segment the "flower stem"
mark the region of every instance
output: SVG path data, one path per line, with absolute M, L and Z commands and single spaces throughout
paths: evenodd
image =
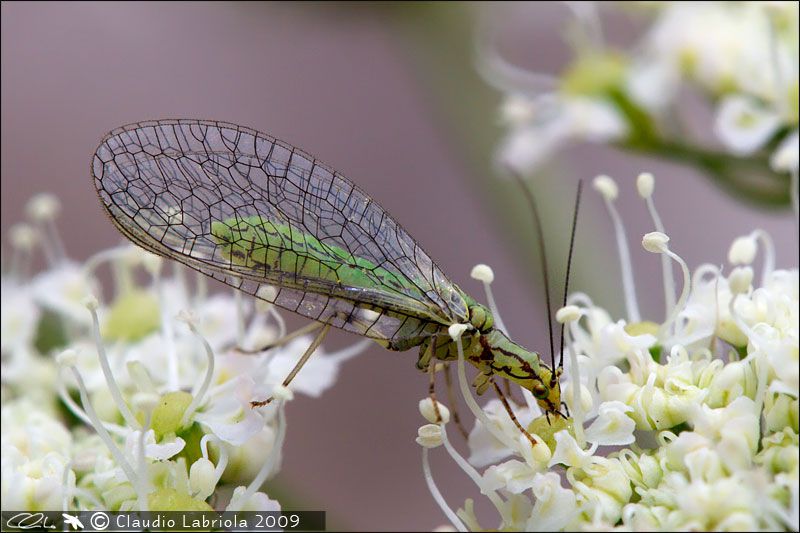
M 618 144 L 620 148 L 690 165 L 704 172 L 718 185 L 737 198 L 765 206 L 780 207 L 789 206 L 791 199 L 789 183 L 789 177 L 775 172 L 771 170 L 767 151 L 745 158 L 718 151 L 705 149 L 678 141 L 656 136 L 637 138 L 631 136 L 628 140 Z

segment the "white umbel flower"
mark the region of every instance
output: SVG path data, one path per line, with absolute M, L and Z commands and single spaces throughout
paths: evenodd
M 725 276 L 718 266 L 702 265 L 692 273 L 677 252 L 681 246 L 661 230 L 645 234 L 643 247 L 680 264 L 684 279 L 679 298 L 673 297 L 665 315 L 651 320 L 615 320 L 583 293 L 570 294 L 567 305 L 557 313 L 557 320 L 567 326 L 561 394 L 573 415 L 574 425 L 559 430 L 555 415 L 546 423 L 536 406 L 509 404 L 523 428 L 549 428 L 553 435 L 532 435 L 537 444 L 530 445 L 499 400 L 488 400 L 468 437 L 471 466 L 484 470 L 477 480 L 457 455 L 448 451 L 499 513 L 499 529 L 517 530 L 558 529 L 691 530 L 791 529 L 797 521 L 797 498 L 798 452 L 798 360 L 799 270 L 775 268 L 772 242 L 761 229 L 734 240 L 729 257 L 734 266 Z M 484 530 L 468 500 L 451 523 Z M 610 179 L 597 181 L 605 201 L 617 197 L 616 185 Z M 652 182 L 638 183 L 641 195 L 652 200 Z M 665 275 L 665 291 L 675 290 Z M 439 491 L 433 495 L 443 506 Z

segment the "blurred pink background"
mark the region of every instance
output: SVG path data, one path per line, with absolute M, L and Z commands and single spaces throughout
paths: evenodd
M 519 264 L 495 212 L 483 200 L 486 185 L 477 187 L 475 178 L 489 181 L 488 187 L 509 187 L 492 174 L 489 153 L 478 154 L 482 168 L 462 156 L 458 129 L 446 96 L 435 92 L 424 68 L 446 77 L 453 66 L 440 53 L 425 42 L 410 42 L 427 12 L 419 4 L 407 10 L 397 6 L 372 9 L 339 6 L 190 3 L 2 3 L 2 231 L 22 219 L 24 202 L 36 192 L 51 191 L 64 202 L 60 230 L 72 258 L 81 259 L 122 239 L 104 217 L 90 180 L 89 161 L 103 133 L 125 123 L 156 118 L 208 118 L 235 122 L 260 130 L 303 148 L 344 173 L 373 196 L 409 230 L 455 282 L 482 301 L 481 286 L 468 277 L 473 264 L 485 262 L 495 268 L 495 297 L 514 338 L 528 347 L 545 347 L 542 304 L 527 266 Z M 417 353 L 388 353 L 376 346 L 345 366 L 334 389 L 315 401 L 303 397 L 291 403 L 283 472 L 266 487 L 277 486 L 298 508 L 327 510 L 330 528 L 384 530 L 426 530 L 446 522 L 428 492 L 421 472 L 420 449 L 413 440 L 422 423 L 416 404 L 426 393 L 427 379 L 414 368 Z M 795 263 L 798 249 L 790 211 L 760 212 L 724 196 L 704 178 L 681 167 L 632 157 L 607 148 L 582 146 L 565 153 L 555 211 L 567 225 L 576 178 L 605 173 L 617 177 L 621 187 L 619 204 L 628 227 L 644 314 L 662 315 L 659 260 L 639 249 L 639 238 L 652 227 L 632 184 L 639 171 L 653 171 L 657 177 L 657 202 L 671 237 L 671 246 L 693 267 L 702 262 L 725 263 L 730 240 L 759 226 L 776 238 L 779 267 Z M 551 18 L 560 16 L 552 6 L 527 6 L 508 28 L 501 43 L 515 60 L 535 66 L 557 66 L 568 57 Z M 595 194 L 587 187 L 575 261 L 598 276 L 602 294 L 614 294 L 620 287 L 610 225 Z M 441 490 L 455 509 L 468 497 L 482 498 L 475 487 L 442 450 L 433 450 L 433 470 Z M 496 138 L 500 132 L 495 114 L 469 126 Z M 612 18 L 609 23 L 624 36 L 634 30 L 629 20 Z M 357 339 L 338 332 L 327 345 L 341 346 Z M 473 42 L 463 40 L 463 53 L 470 58 Z M 497 518 L 487 511 L 484 526 L 493 527 Z M 593 290 L 579 283 L 574 290 Z

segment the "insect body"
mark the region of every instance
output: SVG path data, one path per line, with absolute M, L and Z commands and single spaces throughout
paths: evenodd
M 543 363 L 536 352 L 527 351 L 494 327 L 493 315 L 448 279 L 420 246 L 386 211 L 345 177 L 300 150 L 264 134 L 229 123 L 193 120 L 163 120 L 129 125 L 113 131 L 103 139 L 94 156 L 91 169 L 99 196 L 113 223 L 130 240 L 149 251 L 177 261 L 243 291 L 324 324 L 371 338 L 390 350 L 402 351 L 420 346 L 419 368 L 426 369 L 433 358 L 447 361 L 457 358 L 457 347 L 448 334 L 448 326 L 457 323 L 472 326 L 463 338 L 465 358 L 480 371 L 476 384 L 479 393 L 487 388 L 493 375 L 509 379 L 530 390 L 546 413 L 557 412 L 560 405 L 559 369 L 554 370 Z M 276 287 L 274 291 L 259 290 L 266 286 Z

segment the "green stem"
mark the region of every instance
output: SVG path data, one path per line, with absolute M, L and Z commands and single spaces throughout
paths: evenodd
M 769 166 L 769 146 L 756 155 L 749 157 L 739 157 L 723 152 L 710 150 L 680 141 L 663 137 L 647 112 L 636 105 L 622 90 L 612 90 L 606 95 L 625 116 L 630 127 L 629 139 L 617 144 L 620 148 L 692 166 L 709 176 L 712 180 L 729 193 L 743 200 L 763 206 L 786 206 L 790 205 L 789 176 L 774 173 Z
M 700 148 L 677 141 L 655 137 L 647 139 L 631 139 L 620 144 L 621 148 L 693 166 L 706 174 L 716 183 L 729 193 L 743 200 L 763 206 L 788 206 L 790 202 L 789 185 L 789 178 L 771 171 L 766 154 L 760 154 L 754 157 L 743 158 L 726 153 Z

